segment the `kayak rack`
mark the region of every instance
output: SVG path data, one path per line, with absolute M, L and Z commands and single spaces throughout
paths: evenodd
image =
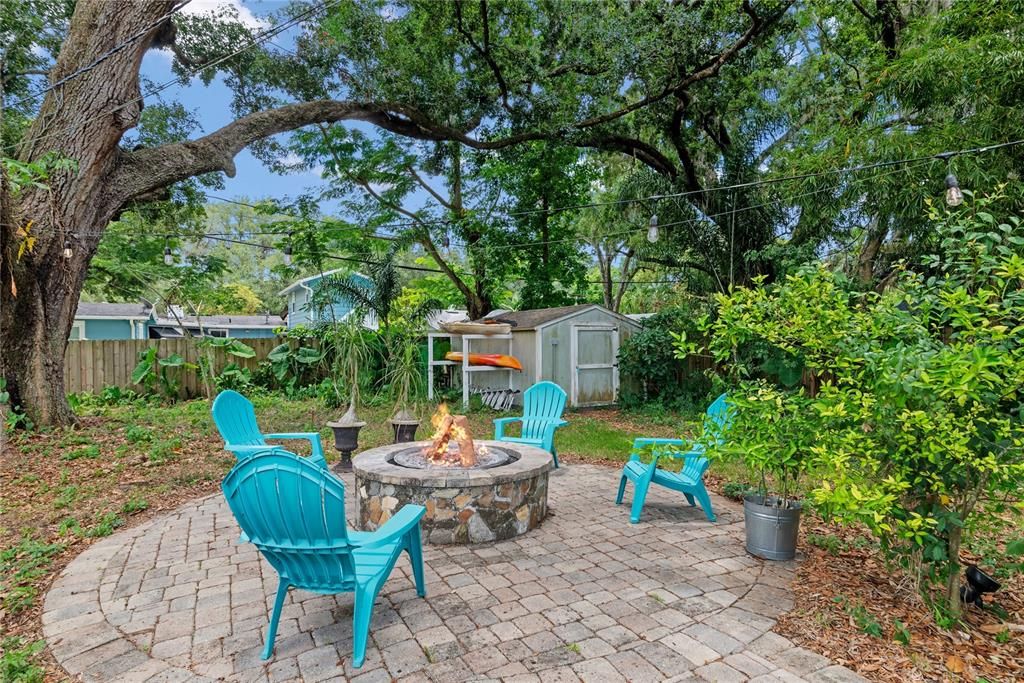
M 513 400 L 517 392 L 513 392 L 513 377 L 511 368 L 478 365 L 474 366 L 469 364 L 471 342 L 475 340 L 507 340 L 508 344 L 507 354 L 511 356 L 512 334 L 462 334 L 443 332 L 432 332 L 427 334 L 428 356 L 428 378 L 427 387 L 429 401 L 434 399 L 434 380 L 435 368 L 441 366 L 461 366 L 461 379 L 463 408 L 468 408 L 470 394 L 475 393 L 483 395 L 487 392 L 507 391 L 509 399 Z M 451 351 L 456 351 L 453 344 L 456 338 L 461 340 L 463 358 L 461 362 L 444 360 L 434 360 L 434 341 L 440 338 L 448 338 L 453 342 Z M 507 390 L 490 388 L 484 389 L 473 389 L 472 384 L 472 374 L 481 372 L 507 372 Z M 502 401 L 503 404 L 510 401 Z

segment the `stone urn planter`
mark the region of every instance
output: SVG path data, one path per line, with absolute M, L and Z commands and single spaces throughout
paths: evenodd
M 401 410 L 394 415 L 389 421 L 393 429 L 394 439 L 393 444 L 405 443 L 415 441 L 416 433 L 421 422 L 415 415 L 407 410 Z
M 339 460 L 332 468 L 337 472 L 352 472 L 351 453 L 358 448 L 358 437 L 360 429 L 367 424 L 358 419 L 352 407 L 338 421 L 328 422 L 327 426 L 332 429 L 335 441 L 335 447 L 339 452 L 341 456 Z
M 792 560 L 795 556 L 801 509 L 801 503 L 790 500 L 788 507 L 781 507 L 779 498 L 770 496 L 766 498 L 758 494 L 748 494 L 744 499 L 744 506 L 746 541 L 746 550 L 753 555 L 767 560 Z

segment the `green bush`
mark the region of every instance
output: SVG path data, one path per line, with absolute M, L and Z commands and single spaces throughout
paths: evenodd
M 981 199 L 953 212 L 932 211 L 936 249 L 918 271 L 898 270 L 884 292 L 858 291 L 841 277 L 820 267 L 804 270 L 771 287 L 738 290 L 718 298 L 718 318 L 709 324 L 711 353 L 745 381 L 734 390 L 738 424 L 750 419 L 743 435 L 747 447 L 781 448 L 776 428 L 756 429 L 758 392 L 770 391 L 781 415 L 794 415 L 787 448 L 809 454 L 816 475 L 809 497 L 823 514 L 843 522 L 863 524 L 878 537 L 887 556 L 917 577 L 927 600 L 942 592 L 935 612 L 941 623 L 953 623 L 959 612 L 960 550 L 977 528 L 1024 507 L 1019 481 L 1024 474 L 1024 426 L 1021 415 L 1024 381 L 1024 228 L 1015 216 L 1000 223 L 988 210 L 996 199 Z M 737 361 L 739 348 L 761 344 L 804 364 L 809 378 L 804 389 L 766 388 L 764 380 L 752 383 L 760 368 Z
M 698 337 L 697 322 L 710 311 L 707 305 L 695 300 L 691 305 L 663 311 L 644 320 L 641 330 L 628 337 L 621 346 L 618 357 L 619 370 L 623 377 L 622 403 L 628 407 L 654 403 L 680 408 L 687 408 L 704 403 L 711 390 L 711 380 L 705 373 L 698 370 L 688 370 L 688 360 L 676 357 L 676 336 L 683 332 L 690 338 Z

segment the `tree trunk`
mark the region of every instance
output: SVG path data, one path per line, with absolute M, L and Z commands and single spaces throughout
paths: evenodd
M 24 188 L 13 207 L 12 225 L 5 225 L 0 233 L 0 250 L 5 254 L 0 268 L 0 346 L 4 351 L 3 372 L 7 380 L 12 404 L 22 407 L 36 424 L 67 425 L 75 420 L 64 395 L 63 358 L 88 264 L 99 244 L 100 234 L 121 204 L 111 194 L 109 181 L 118 161 L 118 143 L 125 132 L 137 123 L 141 108 L 138 72 L 142 57 L 158 27 L 154 26 L 147 37 L 132 39 L 173 7 L 172 1 L 79 0 L 72 18 L 71 27 L 50 77 L 54 83 L 88 67 L 46 95 L 39 112 L 16 154 L 21 161 L 37 161 L 50 151 L 77 164 L 77 168 L 51 174 L 48 189 Z M 30 224 L 29 233 L 36 238 L 33 248 L 17 258 L 21 241 L 16 231 Z M 63 258 L 65 243 L 73 250 L 72 258 Z M 129 43 L 126 49 L 109 52 L 120 43 Z
M 954 525 L 950 528 L 947 549 L 949 560 L 949 572 L 946 578 L 946 597 L 947 607 L 951 616 L 959 616 L 961 607 L 960 592 L 961 579 L 960 574 L 959 556 L 962 534 L 961 527 Z

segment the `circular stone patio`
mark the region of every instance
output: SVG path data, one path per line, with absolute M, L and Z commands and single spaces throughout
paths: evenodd
M 350 668 L 352 595 L 324 596 L 292 590 L 283 611 L 273 659 L 263 663 L 259 658 L 277 578 L 250 544 L 238 544 L 238 528 L 220 494 L 188 503 L 174 512 L 95 543 L 68 566 L 47 594 L 42 618 L 45 637 L 58 663 L 74 678 L 91 681 L 393 681 L 469 681 L 501 679 L 519 681 L 660 681 L 665 680 L 860 681 L 854 673 L 771 632 L 775 617 L 790 608 L 793 563 L 765 563 L 744 553 L 741 507 L 713 495 L 718 523 L 708 523 L 698 508 L 690 508 L 668 490 L 651 490 L 641 523 L 629 525 L 628 495 L 622 507 L 613 505 L 619 471 L 595 466 L 569 465 L 550 473 L 549 516 L 540 527 L 509 541 L 473 546 L 424 546 L 428 598 L 416 597 L 405 555 L 385 585 L 375 607 L 366 662 L 360 670 Z

